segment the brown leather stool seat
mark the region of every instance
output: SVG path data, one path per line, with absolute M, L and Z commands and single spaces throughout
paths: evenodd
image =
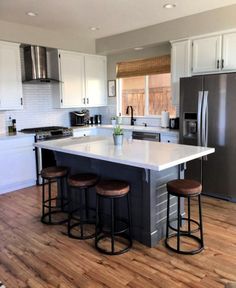
M 41 176 L 46 179 L 61 177 L 65 177 L 67 175 L 68 171 L 69 170 L 65 167 L 55 166 L 51 167 L 45 168 L 41 171 Z
M 202 184 L 197 181 L 189 179 L 183 179 L 185 180 L 179 179 L 175 180 L 174 180 L 167 183 L 167 191 L 173 195 L 184 197 L 192 196 L 196 196 L 200 194 L 202 190 Z
M 166 237 L 165 244 L 171 250 L 181 254 L 190 254 L 192 255 L 200 252 L 204 249 L 203 234 L 202 214 L 201 207 L 201 199 L 202 185 L 197 181 L 189 179 L 177 179 L 171 181 L 167 183 L 168 198 L 167 199 L 167 214 Z M 190 199 L 194 197 L 198 197 L 199 218 L 199 222 L 191 218 L 191 210 Z M 181 249 L 181 242 L 182 237 L 184 237 L 192 240 L 198 244 L 198 247 L 191 250 Z M 173 211 L 170 211 L 170 195 L 177 196 L 177 218 L 170 220 L 169 218 Z M 188 217 L 183 217 L 181 213 L 181 204 L 180 202 L 182 197 L 187 198 L 188 204 Z M 187 230 L 181 229 L 183 221 L 187 221 Z M 170 242 L 171 238 L 176 238 L 176 249 Z M 177 229 L 170 224 L 177 221 Z M 169 236 L 169 229 L 176 232 Z M 191 224 L 196 226 L 197 228 L 191 230 Z M 200 232 L 200 236 L 193 235 L 195 233 Z
M 42 211 L 41 222 L 45 224 L 61 224 L 67 221 L 67 214 L 65 219 L 60 219 L 58 220 L 54 219 L 54 214 L 65 213 L 66 211 L 65 207 L 69 204 L 67 199 L 64 194 L 64 190 L 66 183 L 66 178 L 69 170 L 65 167 L 58 166 L 54 166 L 42 169 L 41 174 L 43 180 L 42 187 Z M 53 181 L 57 181 L 57 189 L 58 191 L 60 186 L 60 194 L 52 198 L 52 190 L 51 186 Z M 46 185 L 48 194 L 46 196 Z M 54 201 L 57 204 L 53 204 Z
M 105 180 L 107 181 L 102 181 L 98 184 L 96 186 L 96 190 L 97 194 L 104 196 L 122 196 L 128 193 L 130 189 L 130 187 L 128 183 L 124 181 L 112 180 Z
M 78 193 L 79 203 L 70 203 L 77 207 L 72 207 L 72 208 L 69 214 L 68 221 L 68 236 L 72 238 L 79 239 L 83 240 L 92 238 L 95 236 L 94 227 L 92 232 L 85 229 L 85 224 L 91 225 L 95 225 L 95 209 L 89 207 L 89 190 L 97 183 L 99 179 L 98 175 L 90 173 L 82 173 L 76 174 L 68 177 L 68 184 L 70 188 L 69 194 L 71 199 L 71 191 Z M 94 212 L 94 217 L 89 217 L 89 212 Z
M 94 186 L 98 181 L 99 177 L 97 175 L 93 174 L 88 174 L 90 173 L 84 174 L 80 173 L 82 174 L 77 174 L 73 175 L 68 178 L 68 184 L 73 187 L 83 188 L 86 187 Z
M 95 246 L 98 251 L 110 255 L 118 255 L 128 251 L 132 246 L 131 219 L 129 195 L 130 189 L 130 185 L 126 181 L 114 180 L 103 180 L 96 185 L 97 198 L 96 211 L 96 225 Z M 120 201 L 124 196 L 127 200 L 126 206 L 124 206 L 124 203 Z M 118 217 L 117 212 L 117 207 L 119 207 L 119 214 L 123 214 Z M 108 248 L 105 243 L 104 247 L 104 242 L 108 242 Z M 101 205 L 102 198 L 104 201 L 103 205 Z M 120 202 L 118 206 L 116 206 L 117 202 Z M 128 214 L 125 219 L 124 214 Z M 107 205 L 104 204 L 110 204 L 110 207 Z M 127 206 L 127 210 L 125 209 Z

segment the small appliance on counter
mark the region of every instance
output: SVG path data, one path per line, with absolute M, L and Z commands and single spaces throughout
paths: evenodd
M 74 112 L 70 112 L 70 120 L 71 126 L 84 126 L 86 124 L 85 121 L 85 113 L 81 111 L 82 112 L 76 111 L 72 111 Z
M 169 128 L 172 129 L 179 129 L 179 117 L 175 118 L 171 118 L 169 121 Z
M 102 116 L 103 115 L 99 114 L 94 116 L 95 124 L 102 124 Z

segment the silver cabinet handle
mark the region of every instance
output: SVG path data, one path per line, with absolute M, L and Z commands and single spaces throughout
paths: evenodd
M 220 61 L 221 60 L 217 60 L 217 69 L 221 68 L 219 67 Z
M 83 104 L 85 104 L 85 98 L 83 98 Z
M 87 98 L 87 104 L 89 104 L 89 98 Z

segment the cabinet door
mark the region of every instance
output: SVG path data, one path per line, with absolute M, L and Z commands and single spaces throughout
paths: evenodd
M 172 102 L 175 106 L 179 104 L 179 81 L 181 77 L 187 77 L 191 75 L 191 42 L 190 40 L 187 40 L 183 41 L 172 43 L 171 54 L 171 71 L 172 93 Z
M 60 66 L 59 64 L 60 74 L 60 78 L 62 82 L 61 84 L 61 107 L 66 108 L 80 107 L 84 106 L 85 102 L 84 77 L 84 56 L 78 53 L 71 52 L 67 51 L 60 51 L 59 54 Z
M 223 71 L 231 70 L 235 70 L 236 68 L 236 52 L 235 54 L 236 48 L 236 34 L 235 32 L 233 33 L 228 33 L 223 35 L 223 44 L 222 61 L 221 66 Z
M 161 142 L 168 143 L 179 143 L 179 141 L 178 136 L 169 135 L 165 135 L 161 134 Z
M 107 104 L 106 82 L 106 57 L 102 56 L 90 55 L 86 55 L 85 58 L 85 68 L 86 90 L 86 105 L 89 106 L 103 106 Z
M 0 109 L 3 110 L 22 109 L 22 85 L 21 72 L 20 55 L 20 51 L 19 44 L 4 42 L 0 42 Z
M 220 70 L 221 56 L 221 39 L 222 39 L 220 35 L 215 36 L 207 37 L 192 40 L 193 41 L 193 51 L 192 49 L 193 57 L 193 63 L 192 72 L 194 73 L 215 72 Z
M 0 194 L 3 193 L 35 185 L 36 181 L 36 171 L 35 154 L 33 145 L 34 141 L 34 137 L 18 138 L 12 138 L 11 140 L 9 135 L 9 140 L 4 140 L 0 141 L 0 162 L 5 164 L 0 166 Z
M 73 136 L 76 137 L 81 137 L 86 136 L 97 135 L 96 130 L 96 128 L 86 129 L 81 128 L 81 130 L 79 127 L 78 129 L 74 129 L 73 132 Z

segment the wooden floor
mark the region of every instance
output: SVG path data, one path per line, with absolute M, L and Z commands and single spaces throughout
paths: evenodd
M 61 233 L 65 230 L 65 226 L 50 226 L 44 225 L 39 221 L 40 215 L 40 188 L 34 187 L 0 196 L 0 279 L 8 288 L 25 287 L 106 287 L 131 287 L 135 288 L 158 287 L 172 288 L 177 287 L 207 287 L 218 288 L 223 287 L 228 282 L 236 281 L 236 204 L 213 199 L 203 196 L 203 211 L 205 227 L 205 251 L 195 256 L 186 256 L 178 255 L 167 250 L 161 242 L 156 248 L 148 248 L 136 242 L 132 250 L 120 256 L 104 256 L 95 251 L 93 240 L 82 241 L 71 239 Z

